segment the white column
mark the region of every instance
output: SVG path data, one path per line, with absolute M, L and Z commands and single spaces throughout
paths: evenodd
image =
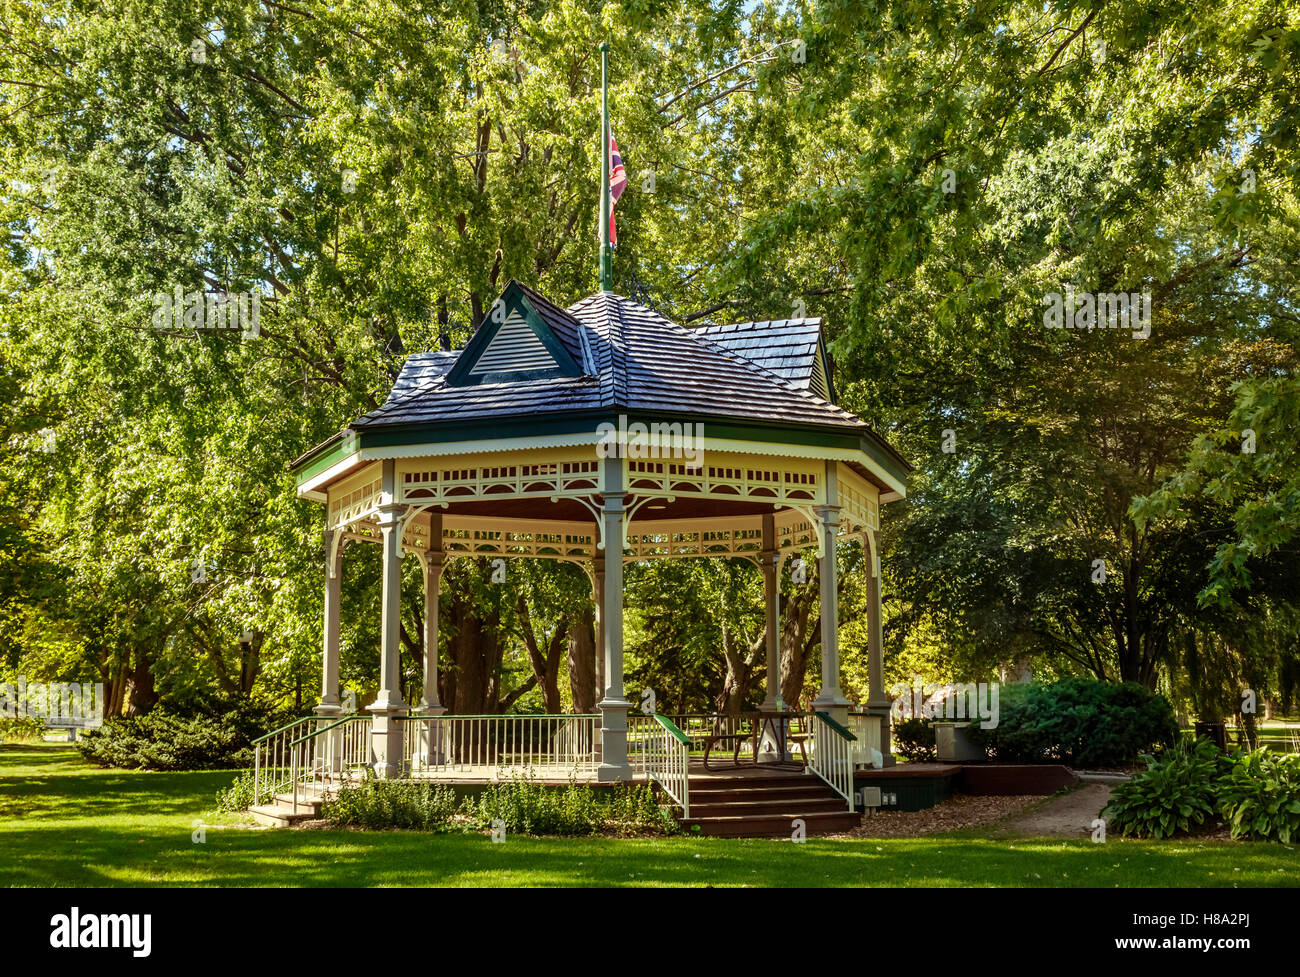
M 883 665 L 883 620 L 881 586 L 881 565 L 879 553 L 879 531 L 862 534 L 861 542 L 867 575 L 865 587 L 868 619 L 868 671 L 869 693 L 865 711 L 878 722 L 880 748 L 885 766 L 893 766 L 895 761 L 890 752 L 890 700 L 884 688 Z
M 599 704 L 605 697 L 605 650 L 606 636 L 604 624 L 605 576 L 604 553 L 597 555 L 593 562 L 593 592 L 595 607 L 595 661 L 594 665 L 595 691 L 594 699 Z M 595 732 L 594 754 L 598 757 L 603 756 L 602 732 L 598 728 Z
M 595 561 L 593 574 L 594 582 L 595 622 L 596 628 L 595 697 L 598 702 L 604 697 L 605 687 L 605 629 L 604 625 L 605 573 L 603 553 Z
M 335 717 L 341 713 L 339 695 L 341 568 L 342 543 L 337 530 L 326 530 L 324 534 L 326 577 L 325 582 L 322 675 L 322 692 L 320 702 L 313 711 L 324 719 Z
M 597 771 L 597 779 L 602 782 L 630 780 L 633 771 L 627 759 L 627 714 L 631 705 L 625 698 L 623 683 L 623 553 L 625 537 L 623 521 L 625 496 L 623 492 L 623 458 L 608 458 L 603 461 L 603 503 L 601 512 L 604 531 L 604 576 L 603 613 L 605 680 L 604 696 L 598 706 L 602 714 L 602 759 Z
M 379 690 L 375 701 L 366 709 L 373 714 L 372 735 L 372 758 L 375 774 L 383 780 L 402 775 L 404 765 L 402 724 L 394 719 L 406 709 L 400 690 L 400 609 L 401 587 L 401 533 L 404 508 L 396 503 L 395 461 L 389 459 L 382 462 L 382 496 L 378 524 L 382 534 L 382 554 L 381 643 Z
M 838 607 L 836 545 L 839 529 L 839 513 L 836 462 L 828 461 L 826 465 L 825 490 L 825 504 L 815 507 L 821 544 L 820 573 L 820 607 L 822 684 L 819 696 L 812 704 L 814 709 L 826 712 L 841 723 L 847 723 L 849 703 L 842 693 L 839 680 L 838 629 Z
M 766 617 L 766 695 L 759 712 L 775 716 L 781 711 L 778 701 L 780 689 L 779 573 L 781 558 L 775 544 L 774 515 L 768 514 L 762 517 L 762 550 L 760 556 L 760 565 L 763 576 Z M 757 759 L 758 762 L 773 763 L 792 759 L 789 749 L 781 749 L 786 732 L 781 720 L 764 721 Z
M 780 555 L 775 546 L 774 514 L 762 515 L 762 550 L 760 558 L 763 577 L 766 617 L 766 647 L 767 687 L 764 701 L 760 707 L 762 711 L 777 711 L 780 688 L 780 640 L 778 607 L 779 591 L 778 573 L 780 564 Z
M 438 688 L 439 664 L 439 591 L 445 556 L 442 546 L 442 513 L 431 512 L 430 548 L 426 555 L 424 568 L 425 604 L 424 664 L 423 693 L 419 708 L 420 713 L 442 715 L 447 711 L 440 701 Z

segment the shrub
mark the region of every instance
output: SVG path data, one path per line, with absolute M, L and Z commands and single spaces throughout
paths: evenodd
M 1031 683 L 1003 686 L 1000 691 L 998 726 L 985 731 L 973 724 L 971 734 L 983 740 L 991 755 L 1003 762 L 1062 762 L 1077 766 L 1104 766 L 1128 763 L 1156 748 L 1173 745 L 1179 732 L 1172 708 L 1164 698 L 1135 683 L 1116 684 L 1087 679 L 1068 679 L 1049 684 Z
M 1147 755 L 1148 768 L 1112 790 L 1110 801 L 1102 813 L 1112 828 L 1118 828 L 1121 834 L 1147 838 L 1161 838 L 1188 832 L 1204 824 L 1218 809 L 1219 784 L 1225 766 L 1232 761 L 1222 755 L 1213 743 L 1204 740 L 1191 749 L 1184 745 L 1165 751 L 1158 759 Z
M 13 742 L 39 740 L 43 737 L 45 727 L 43 719 L 25 716 L 0 717 L 0 742 Z
M 1300 755 L 1274 753 L 1265 747 L 1251 752 L 1237 755 L 1228 770 L 1223 774 L 1218 790 L 1219 811 L 1229 825 L 1233 838 L 1249 837 L 1260 840 L 1277 840 L 1286 845 L 1300 836 Z
M 488 786 L 478 798 L 467 798 L 458 805 L 453 791 L 447 786 L 397 781 L 377 781 L 369 778 L 357 786 L 343 786 L 336 797 L 322 805 L 322 816 L 337 825 L 349 825 L 373 829 L 400 828 L 441 832 L 460 826 L 468 830 L 487 830 L 502 822 L 508 832 L 531 835 L 590 835 L 604 830 L 620 834 L 665 834 L 678 830 L 672 815 L 658 804 L 649 785 L 618 784 L 605 801 L 589 785 L 572 782 L 565 789 L 521 777 Z
M 931 719 L 915 717 L 899 721 L 893 728 L 894 751 L 911 761 L 933 761 L 937 759 L 936 736 Z
M 368 778 L 358 785 L 341 787 L 337 795 L 322 805 L 321 816 L 334 824 L 355 826 L 372 829 L 397 828 L 431 831 L 444 831 L 450 828 L 457 809 L 455 793 L 450 787 L 409 781 L 379 781 Z
M 105 720 L 101 727 L 85 731 L 79 738 L 79 749 L 86 759 L 102 766 L 167 771 L 250 767 L 253 761 L 252 740 L 272 727 L 277 715 L 266 709 L 251 705 L 242 705 L 218 715 L 180 716 L 163 709 L 156 709 L 140 717 L 113 717 Z
M 620 784 L 614 786 L 608 806 L 607 818 L 614 828 L 627 833 L 671 834 L 678 831 L 679 827 L 670 810 L 659 803 L 651 785 Z
M 588 835 L 595 832 L 605 821 L 603 805 L 598 804 L 592 787 L 571 782 L 563 791 L 540 783 L 530 777 L 517 777 L 510 780 L 488 786 L 473 805 L 466 808 L 472 826 L 481 829 L 493 827 L 498 822 L 503 822 L 507 832 L 532 835 Z
M 239 774 L 228 788 L 218 791 L 216 795 L 216 808 L 220 811 L 230 813 L 246 811 L 254 802 L 255 783 L 254 772 L 246 769 Z

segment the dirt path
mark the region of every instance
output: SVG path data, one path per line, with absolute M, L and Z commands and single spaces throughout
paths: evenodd
M 1012 834 L 1029 836 L 1084 837 L 1091 835 L 1093 822 L 1109 800 L 1112 787 L 1104 784 L 1086 783 L 1068 793 L 1050 798 L 1023 815 L 1012 816 L 999 825 L 999 834 Z

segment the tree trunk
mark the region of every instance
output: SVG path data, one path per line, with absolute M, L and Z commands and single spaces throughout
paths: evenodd
M 125 670 L 125 682 L 123 714 L 129 716 L 143 715 L 152 709 L 158 700 L 152 668 L 151 656 L 143 646 L 138 646 L 131 666 Z
M 595 620 L 594 608 L 587 607 L 573 615 L 570 620 L 568 662 L 570 687 L 574 711 L 580 714 L 593 714 L 596 710 L 596 665 Z
M 733 715 L 741 712 L 751 692 L 761 666 L 765 661 L 766 629 L 760 631 L 756 640 L 745 646 L 725 623 L 722 628 L 722 642 L 726 672 L 721 691 L 715 701 L 717 712 Z
M 796 708 L 800 705 L 810 653 L 819 644 L 820 638 L 817 620 L 810 615 L 818 597 L 817 563 L 813 560 L 807 582 L 793 591 L 784 603 L 782 618 L 781 647 L 781 697 L 788 708 Z
M 561 660 L 561 654 L 566 644 L 568 621 L 562 617 L 542 649 L 533 628 L 530 609 L 523 594 L 517 598 L 516 609 L 520 631 L 536 681 L 541 687 L 545 709 L 548 713 L 557 714 L 563 710 L 558 685 L 558 676 Z

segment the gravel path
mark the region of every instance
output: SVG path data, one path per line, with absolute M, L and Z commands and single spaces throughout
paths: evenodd
M 1045 797 L 1036 795 L 976 796 L 958 795 L 930 809 L 916 812 L 887 811 L 865 816 L 859 828 L 831 836 L 837 838 L 890 838 L 917 837 L 942 832 L 986 828 L 990 837 L 1023 836 L 1086 837 L 1091 834 L 1093 822 L 1110 798 L 1110 786 L 1095 783 L 1083 785 L 1064 794 Z
M 1089 837 L 1093 829 L 1092 824 L 1110 799 L 1111 786 L 1100 783 L 1086 783 L 1065 794 L 1051 796 L 1045 803 L 1019 815 L 1009 818 L 1000 827 L 1000 833 L 1030 836 L 1075 837 Z
M 1039 796 L 976 796 L 958 795 L 929 809 L 915 812 L 884 811 L 864 816 L 861 825 L 851 831 L 830 836 L 837 838 L 890 838 L 915 837 L 941 832 L 969 829 L 992 825 L 1019 814 L 1045 799 Z

